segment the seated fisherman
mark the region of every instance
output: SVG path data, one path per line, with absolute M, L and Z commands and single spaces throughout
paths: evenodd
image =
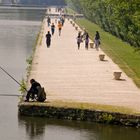
M 38 98 L 39 89 L 41 89 L 41 87 L 40 83 L 39 83 L 33 79 L 30 80 L 31 86 L 31 87 L 27 93 L 26 98 L 26 100 L 24 101 L 28 102 L 30 98 L 35 99 L 35 94 Z

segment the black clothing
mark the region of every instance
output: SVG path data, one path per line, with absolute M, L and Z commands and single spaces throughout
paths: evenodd
M 36 82 L 32 83 L 32 85 L 29 91 L 27 92 L 33 92 L 37 93 L 38 91 L 37 87 L 41 87 L 41 86 L 38 82 L 34 81 Z
M 51 30 L 53 36 L 55 29 L 55 25 L 51 25 Z
M 36 81 L 32 83 L 31 87 L 28 92 L 26 96 L 26 101 L 29 101 L 30 96 L 33 100 L 35 97 L 35 95 L 38 95 L 38 89 L 41 88 L 41 85 L 37 82 Z
M 48 26 L 50 26 L 51 20 L 49 16 L 47 19 Z
M 99 40 L 100 38 L 100 36 L 98 32 L 95 34 L 95 40 Z
M 89 36 L 87 32 L 85 39 L 85 47 L 88 51 L 89 40 Z
M 51 34 L 49 33 L 47 34 L 46 35 L 46 42 L 48 49 L 50 47 L 51 43 Z
M 61 20 L 62 26 L 63 26 L 65 21 L 63 17 Z

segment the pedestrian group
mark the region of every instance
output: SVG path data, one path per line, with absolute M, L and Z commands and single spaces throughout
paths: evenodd
M 49 15 L 47 18 L 47 23 L 48 27 L 50 27 L 51 32 L 49 31 L 47 32 L 46 37 L 46 42 L 47 48 L 50 48 L 51 44 L 51 39 L 54 34 L 55 34 L 56 24 L 57 24 L 58 31 L 58 35 L 61 36 L 62 29 L 64 25 L 65 21 L 65 17 L 66 16 L 62 15 L 62 10 L 60 9 L 56 9 L 56 11 L 60 10 L 60 15 L 58 17 L 54 17 L 54 19 L 55 23 L 52 22 L 51 24 L 51 19 Z M 77 36 L 76 39 L 77 40 L 78 50 L 80 49 L 81 45 L 81 43 L 85 42 L 84 43 L 85 49 L 88 50 L 89 48 L 89 38 L 90 40 L 88 32 L 87 33 L 86 29 L 83 29 L 83 33 L 80 31 Z M 96 31 L 96 32 L 93 39 L 94 47 L 98 52 L 99 48 L 99 47 L 101 43 L 100 39 L 100 35 L 98 31 Z
M 78 51 L 80 49 L 81 43 L 85 42 L 85 49 L 88 50 L 89 46 L 89 36 L 88 32 L 84 29 L 83 35 L 81 31 L 79 32 L 77 38 L 75 39 L 77 39 Z M 98 31 L 97 30 L 93 40 L 95 49 L 98 51 L 99 50 L 100 40 L 100 36 Z

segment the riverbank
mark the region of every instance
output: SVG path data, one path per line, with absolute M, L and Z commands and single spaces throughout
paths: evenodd
M 124 121 L 123 125 L 129 124 L 127 125 L 139 126 L 140 98 L 140 91 L 129 77 L 106 55 L 105 56 L 105 61 L 99 61 L 99 54 L 105 54 L 101 49 L 98 51 L 93 48 L 86 50 L 83 42 L 79 51 L 77 47 L 76 39 L 78 32 L 67 19 L 62 30 L 62 35 L 58 36 L 57 25 L 56 26 L 56 31 L 52 39 L 52 43 L 50 48 L 46 47 L 45 35 L 50 28 L 47 27 L 46 19 L 44 19 L 43 29 L 42 33 L 41 42 L 36 48 L 33 60 L 29 79 L 33 78 L 40 82 L 45 89 L 47 93 L 47 101 L 44 103 L 40 103 L 28 102 L 30 103 L 20 102 L 19 105 L 19 114 L 24 115 L 53 117 L 70 119 L 77 120 L 81 117 L 78 116 L 82 116 L 86 119 L 79 119 L 82 120 L 87 120 L 111 123 L 117 123 L 117 119 L 119 119 L 118 122 Z M 121 71 L 122 75 L 120 80 L 115 80 L 113 75 L 114 71 Z M 72 106 L 70 105 L 78 105 L 78 107 Z M 55 103 L 59 100 L 59 104 Z M 54 19 L 51 20 L 55 23 Z M 116 112 L 114 108 L 117 108 Z M 78 115 L 76 114 L 78 111 Z
M 53 102 L 39 103 L 35 102 L 29 103 L 23 103 L 23 102 L 19 104 L 19 115 L 28 116 L 34 116 L 52 118 L 57 119 L 72 120 L 81 121 L 85 121 L 94 122 L 111 124 L 128 126 L 140 128 L 140 115 L 132 114 L 131 110 L 127 110 L 124 108 L 116 108 L 120 111 L 121 111 L 125 110 L 123 114 L 118 112 L 113 112 L 105 111 L 105 107 L 104 105 L 104 109 L 99 110 L 95 110 L 96 107 L 96 109 L 102 107 L 97 105 L 92 104 L 74 103 L 67 103 L 55 101 Z M 126 115 L 125 113 L 126 111 Z

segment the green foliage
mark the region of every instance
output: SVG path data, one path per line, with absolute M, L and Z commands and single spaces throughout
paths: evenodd
M 67 3 L 69 7 L 70 7 L 76 11 L 78 11 L 80 14 L 82 11 L 82 6 L 81 8 L 80 3 L 81 5 L 80 0 L 66 0 Z
M 111 33 L 116 36 L 127 42 L 131 45 L 135 46 L 136 47 L 140 47 L 140 38 L 139 40 L 140 34 L 140 0 L 95 0 L 67 0 L 68 5 L 70 5 L 75 11 L 75 8 L 78 12 L 82 12 L 85 16 L 87 18 L 97 24 L 106 31 Z
M 99 120 L 106 123 L 110 123 L 114 121 L 113 120 L 116 118 L 111 115 L 112 114 L 103 113 L 103 114 L 99 116 Z
M 22 94 L 26 92 L 27 87 L 26 86 L 26 82 L 24 78 L 23 77 L 20 83 L 20 89 L 19 90 Z
M 30 74 L 32 61 L 33 60 L 33 56 L 30 56 L 26 61 L 28 65 L 26 69 L 27 71 L 27 79 Z
M 30 66 L 32 63 L 32 59 L 33 59 L 31 55 L 26 61 Z

